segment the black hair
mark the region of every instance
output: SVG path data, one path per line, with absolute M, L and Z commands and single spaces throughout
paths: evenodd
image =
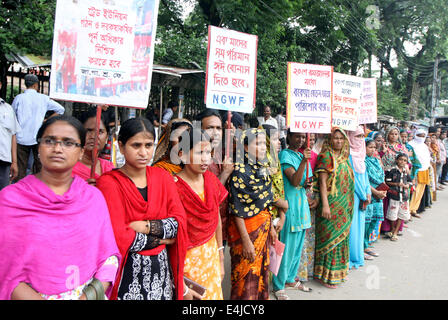
M 267 124 L 263 124 L 262 127 L 266 132 L 266 133 L 270 140 L 272 134 L 277 133 L 279 130 L 275 127 L 271 125 Z
M 198 121 L 202 121 L 205 118 L 209 117 L 214 116 L 219 118 L 222 124 L 222 118 L 218 111 L 214 109 L 211 109 L 207 108 L 196 116 L 196 120 Z
M 193 128 L 190 130 L 185 130 L 181 135 L 179 138 L 179 147 L 180 145 L 179 151 L 183 151 L 187 154 L 191 153 L 190 152 L 194 147 L 196 145 L 201 142 L 206 141 L 210 143 L 211 139 L 209 135 L 203 130 L 198 128 Z M 186 164 L 181 161 L 181 167 L 182 167 Z
M 373 139 L 367 139 L 365 140 L 366 146 L 366 148 L 369 144 L 373 143 L 376 144 L 375 140 Z
M 91 118 L 95 118 L 96 120 L 97 110 L 96 108 L 90 108 L 89 110 L 82 113 L 79 117 L 79 119 L 83 125 L 87 122 L 87 120 Z M 101 116 L 101 120 L 103 124 L 105 127 L 107 133 L 109 133 L 110 129 L 106 117 L 102 111 Z
M 121 125 L 118 137 L 118 141 L 125 145 L 127 141 L 137 134 L 141 132 L 149 132 L 155 140 L 155 131 L 154 127 L 148 119 L 140 117 L 132 118 L 127 120 Z
M 408 155 L 402 152 L 399 152 L 396 156 L 395 160 L 398 161 L 399 158 L 404 157 L 407 159 L 408 159 Z
M 171 108 L 179 106 L 179 103 L 175 101 L 170 101 L 168 104 L 168 108 Z
M 38 140 L 42 137 L 45 132 L 46 129 L 50 126 L 56 122 L 61 121 L 65 122 L 69 124 L 75 128 L 78 134 L 81 144 L 82 147 L 84 147 L 86 139 L 86 131 L 83 125 L 79 120 L 74 117 L 66 115 L 59 115 L 50 118 L 44 122 L 37 132 L 36 139 Z

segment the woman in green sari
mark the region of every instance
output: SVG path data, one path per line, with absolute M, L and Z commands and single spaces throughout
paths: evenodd
M 318 157 L 315 172 L 316 178 L 314 187 L 316 195 L 320 196 L 316 219 L 316 240 L 315 259 L 314 278 L 318 280 L 325 286 L 329 288 L 334 288 L 346 278 L 349 266 L 349 236 L 354 206 L 354 173 L 349 161 L 350 148 L 348 139 L 344 131 L 338 128 L 333 128 L 331 133 L 325 141 L 321 152 Z

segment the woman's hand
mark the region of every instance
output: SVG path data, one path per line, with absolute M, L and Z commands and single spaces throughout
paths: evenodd
M 147 221 L 134 221 L 129 224 L 129 227 L 135 231 L 136 232 L 141 233 L 148 234 L 148 232 Z
M 272 223 L 271 225 L 270 232 L 270 242 L 273 244 L 277 238 L 277 233 L 275 228 Z
M 328 205 L 324 205 L 322 209 L 322 217 L 329 220 L 331 219 L 331 211 L 329 206 Z
M 183 296 L 183 299 L 186 300 L 192 300 L 196 299 L 199 300 L 203 300 L 201 299 L 205 298 L 198 293 L 192 289 L 188 288 L 184 281 L 184 293 L 188 290 L 187 294 Z
M 309 160 L 311 157 L 311 150 L 310 148 L 306 148 L 305 150 L 304 148 L 303 154 L 304 158 L 301 160 L 304 161 Z
M 279 215 L 279 220 L 276 226 L 275 227 L 276 232 L 279 233 L 280 233 L 283 228 L 286 218 L 285 212 L 287 212 L 283 210 L 285 209 L 278 209 Z
M 175 243 L 176 239 L 161 239 L 160 241 L 160 245 L 170 245 Z
M 314 209 L 317 208 L 318 204 L 318 200 L 316 199 L 308 199 L 308 202 L 310 209 Z
M 220 251 L 219 249 L 220 266 L 221 277 L 221 281 L 225 280 L 224 279 L 225 274 L 224 259 L 224 249 L 221 249 Z
M 243 257 L 247 259 L 251 262 L 255 261 L 255 256 L 256 258 L 255 252 L 255 248 L 252 242 L 248 237 L 247 239 L 243 240 L 243 249 L 242 253 Z

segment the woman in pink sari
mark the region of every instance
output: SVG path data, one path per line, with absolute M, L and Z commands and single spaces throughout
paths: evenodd
M 81 157 L 82 147 L 85 143 L 85 131 L 80 122 L 74 118 L 66 116 L 57 116 L 51 118 L 42 125 L 37 134 L 39 157 L 42 164 L 42 170 L 35 175 L 29 175 L 17 183 L 4 188 L 0 193 L 0 292 L 0 300 L 8 299 L 19 300 L 38 300 L 75 299 L 102 300 L 110 294 L 110 290 L 115 279 L 120 257 L 113 233 L 106 202 L 100 191 L 76 176 L 72 178 L 72 168 Z

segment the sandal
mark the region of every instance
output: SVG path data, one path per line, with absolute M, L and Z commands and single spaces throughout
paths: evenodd
M 369 255 L 374 257 L 378 257 L 379 255 L 379 254 L 371 250 L 365 250 L 364 252 Z
M 364 255 L 364 260 L 373 260 L 373 257 L 366 253 Z
M 412 216 L 416 218 L 421 218 L 421 216 L 417 213 L 411 213 Z
M 399 238 L 395 235 L 394 235 L 389 239 L 392 241 L 397 241 L 398 239 Z
M 393 235 L 393 233 L 391 232 L 386 232 L 385 235 L 386 237 L 391 238 Z
M 290 300 L 290 297 L 286 294 L 285 290 L 281 289 L 283 290 L 274 291 L 273 293 L 277 300 Z
M 299 281 L 298 280 L 295 284 L 291 283 L 284 285 L 287 287 L 288 287 L 299 290 L 305 292 L 311 292 L 312 290 L 312 288 L 307 287 Z

